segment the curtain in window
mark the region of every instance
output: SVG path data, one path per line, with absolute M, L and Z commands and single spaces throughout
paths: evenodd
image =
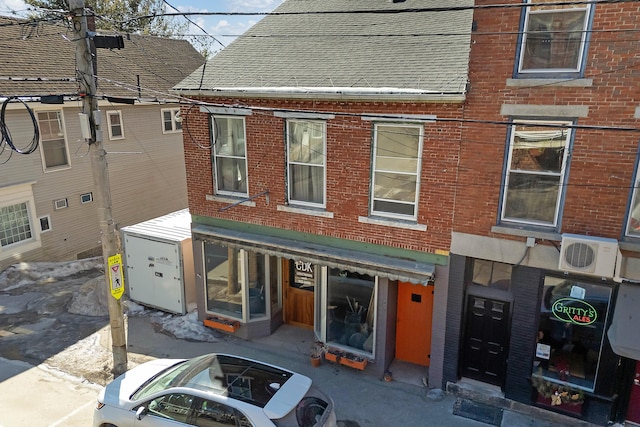
M 217 188 L 221 191 L 238 192 L 247 193 L 247 177 L 245 151 L 245 143 L 244 122 L 242 118 L 222 118 L 216 117 L 213 124 L 214 134 L 214 150 L 216 158 L 217 178 Z

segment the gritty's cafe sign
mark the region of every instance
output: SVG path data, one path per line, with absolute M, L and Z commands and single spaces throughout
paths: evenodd
M 562 298 L 555 301 L 552 306 L 552 312 L 555 317 L 561 321 L 581 325 L 588 325 L 594 323 L 597 317 L 597 311 L 592 305 L 582 300 L 573 298 Z

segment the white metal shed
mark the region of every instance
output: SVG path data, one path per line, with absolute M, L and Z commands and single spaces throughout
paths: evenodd
M 130 299 L 139 303 L 173 313 L 186 314 L 190 305 L 196 303 L 195 278 L 191 232 L 191 217 L 188 208 L 133 225 L 121 228 L 123 242 L 125 271 L 125 281 Z

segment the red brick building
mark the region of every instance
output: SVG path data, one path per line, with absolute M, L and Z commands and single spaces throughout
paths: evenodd
M 470 85 L 466 101 L 456 188 L 450 262 L 443 383 L 451 388 L 469 378 L 491 385 L 505 398 L 577 417 L 601 425 L 611 421 L 640 421 L 640 387 L 636 384 L 640 373 L 640 346 L 637 337 L 640 266 L 637 218 L 639 73 L 637 69 L 637 19 L 640 9 L 638 2 L 555 4 L 530 6 L 518 1 L 507 1 L 499 8 L 486 8 L 496 2 L 478 1 L 475 7 L 470 60 Z
M 174 89 L 198 102 L 182 108 L 182 119 L 197 280 L 199 317 L 209 325 L 219 321 L 236 335 L 247 338 L 268 335 L 284 323 L 314 330 L 317 339 L 331 348 L 368 362 L 366 372 L 381 376 L 395 359 L 425 367 L 430 365 L 430 379 L 441 377 L 448 263 L 465 97 L 468 83 L 469 33 L 441 36 L 455 26 L 471 28 L 472 0 L 455 1 L 467 10 L 409 13 L 406 8 L 424 6 L 421 2 L 373 2 L 361 1 L 286 2 Z M 433 2 L 445 7 L 453 2 Z

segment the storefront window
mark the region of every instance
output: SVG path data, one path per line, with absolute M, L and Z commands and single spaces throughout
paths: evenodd
M 273 275 L 267 271 L 267 256 L 253 252 L 230 247 L 225 247 L 205 242 L 206 297 L 207 311 L 218 314 L 244 320 L 244 312 L 248 313 L 248 319 L 255 319 L 267 316 L 266 301 L 271 289 L 269 282 L 273 279 Z M 277 287 L 277 268 L 275 268 L 275 281 Z M 245 295 L 243 306 L 243 291 Z M 273 264 L 269 263 L 269 268 Z M 278 296 L 276 292 L 276 301 Z
M 374 340 L 375 286 L 375 278 L 370 276 L 337 269 L 329 269 L 327 288 L 327 342 L 364 352 L 373 353 Z
M 545 385 L 552 383 L 561 384 L 578 389 L 593 391 L 599 364 L 611 294 L 611 290 L 608 286 L 551 277 L 546 277 L 540 313 L 540 318 L 533 372 L 534 378 L 545 380 Z

